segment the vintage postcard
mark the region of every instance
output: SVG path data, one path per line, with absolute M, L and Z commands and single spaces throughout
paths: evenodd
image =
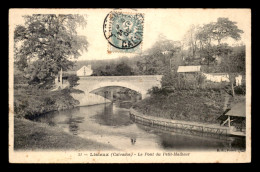
M 15 163 L 247 163 L 251 162 L 251 9 L 150 9 L 141 8 L 137 9 L 9 9 L 9 163 Z

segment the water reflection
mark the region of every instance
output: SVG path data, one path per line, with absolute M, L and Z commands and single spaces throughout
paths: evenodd
M 241 137 L 227 137 L 219 139 L 219 137 L 209 137 L 198 135 L 191 135 L 181 134 L 177 132 L 167 131 L 156 128 L 151 128 L 151 127 L 138 124 L 138 127 L 148 132 L 150 132 L 154 133 L 159 136 L 160 145 L 165 149 L 173 150 L 187 150 L 206 151 L 222 149 L 231 150 L 231 149 L 236 150 L 245 151 L 245 138 Z
M 42 122 L 62 128 L 66 131 L 84 138 L 93 140 L 102 143 L 111 145 L 120 150 L 135 150 L 133 149 L 142 150 L 146 149 L 157 150 L 192 150 L 207 151 L 211 150 L 215 151 L 219 149 L 235 149 L 244 150 L 245 146 L 245 138 L 231 138 L 224 140 L 213 138 L 204 137 L 187 135 L 173 132 L 174 131 L 165 131 L 134 123 L 130 118 L 128 109 L 119 108 L 114 104 L 106 104 L 98 105 L 86 107 L 80 107 L 69 110 L 49 113 L 42 116 L 34 120 Z
M 84 121 L 84 117 L 73 117 L 72 114 L 67 123 L 69 126 L 69 128 L 70 132 L 74 134 L 75 135 L 79 134 L 78 133 L 79 127 L 79 123 L 82 123 Z
M 136 141 L 136 138 L 131 138 L 130 141 L 131 139 L 131 144 L 134 145 Z
M 123 126 L 127 126 L 133 124 L 133 120 L 132 122 L 129 118 L 129 112 L 116 107 L 115 104 L 109 104 L 107 105 L 103 105 L 103 109 L 104 109 L 102 112 L 98 113 L 94 116 L 92 116 L 93 120 L 94 118 L 96 122 L 102 125 L 117 127 Z

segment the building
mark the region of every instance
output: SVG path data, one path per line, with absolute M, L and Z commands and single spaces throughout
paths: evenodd
M 229 75 L 228 73 L 201 73 L 205 76 L 206 80 L 214 82 L 230 82 Z M 242 81 L 243 77 L 242 75 L 239 75 L 235 77 L 235 82 L 237 87 L 238 86 L 242 85 Z
M 191 81 L 195 81 L 197 77 L 201 71 L 200 70 L 201 66 L 179 66 L 177 70 L 177 72 L 179 76 L 178 78 L 184 78 L 186 79 L 184 80 Z M 177 82 L 180 82 L 180 80 L 178 79 L 179 81 Z
M 92 68 L 91 70 L 91 65 L 85 66 L 85 65 L 79 69 L 76 73 L 77 73 L 77 76 L 90 76 L 93 72 Z
M 179 66 L 177 72 L 178 73 L 196 73 L 200 72 L 200 70 L 201 66 Z
M 236 80 L 235 84 L 236 82 L 236 86 L 238 86 L 242 85 L 242 79 L 243 79 L 242 75 L 237 75 L 239 76 L 235 77 L 235 82 Z
M 202 73 L 205 77 L 206 80 L 214 82 L 230 82 L 229 77 L 230 76 L 226 73 Z
M 233 107 L 232 105 L 231 109 L 224 115 L 228 118 L 220 125 L 224 126 L 226 123 L 230 129 L 230 134 L 234 135 L 245 136 L 245 128 L 246 112 L 245 108 L 246 106 L 245 101 L 240 101 L 242 102 L 236 103 Z

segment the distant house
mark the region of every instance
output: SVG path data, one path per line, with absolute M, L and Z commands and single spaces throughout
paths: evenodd
M 214 82 L 230 82 L 229 77 L 230 76 L 226 73 L 201 73 L 205 76 L 206 80 Z
M 200 70 L 201 66 L 179 66 L 177 70 L 177 73 L 184 77 L 188 80 L 194 80 L 196 77 L 200 72 Z
M 84 64 L 84 66 L 80 68 L 77 72 L 77 76 L 90 76 L 93 72 L 92 68 L 91 70 L 91 65 L 85 66 Z
M 177 72 L 178 73 L 196 73 L 200 72 L 200 70 L 201 66 L 179 66 Z

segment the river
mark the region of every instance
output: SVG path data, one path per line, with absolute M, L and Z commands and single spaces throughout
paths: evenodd
M 229 137 L 226 139 L 219 139 L 204 137 L 181 134 L 165 131 L 134 123 L 129 116 L 129 109 L 123 108 L 113 104 L 102 104 L 100 105 L 96 105 L 84 107 L 79 107 L 72 109 L 47 113 L 35 119 L 35 121 L 49 124 L 51 126 L 61 127 L 64 131 L 80 137 L 93 140 L 102 143 L 111 145 L 117 149 L 122 150 L 147 150 L 160 151 L 171 150 L 186 151 L 184 150 L 193 151 L 215 151 L 219 150 L 226 151 L 231 151 L 236 150 L 245 151 L 245 139 L 240 137 Z

